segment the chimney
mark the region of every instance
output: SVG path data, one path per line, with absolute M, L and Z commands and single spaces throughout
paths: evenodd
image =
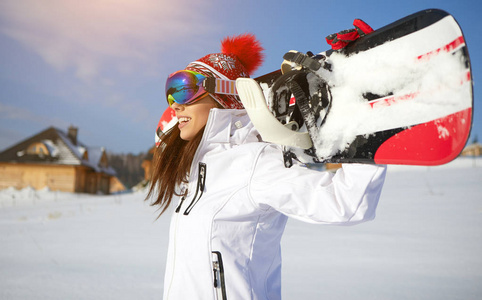
M 68 136 L 71 141 L 74 145 L 77 145 L 77 140 L 78 128 L 71 125 L 68 129 Z

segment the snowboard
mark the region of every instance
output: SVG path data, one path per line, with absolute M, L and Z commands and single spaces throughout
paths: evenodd
M 285 160 L 288 167 L 293 159 L 306 163 L 360 163 L 422 165 L 441 165 L 449 162 L 458 156 L 465 146 L 471 130 L 473 101 L 472 78 L 469 55 L 462 31 L 454 18 L 444 10 L 431 9 L 413 14 L 363 36 L 339 50 L 330 50 L 314 55 L 291 51 L 286 54 L 282 69 L 255 79 L 239 78 L 236 82 L 237 92 L 253 123 L 264 140 L 284 146 Z

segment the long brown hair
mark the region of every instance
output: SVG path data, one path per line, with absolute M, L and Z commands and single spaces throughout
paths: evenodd
M 146 200 L 150 198 L 157 191 L 157 199 L 151 203 L 152 206 L 159 205 L 161 210 L 160 215 L 166 211 L 170 204 L 174 195 L 181 196 L 179 192 L 176 188 L 183 183 L 187 183 L 192 162 L 196 151 L 201 141 L 204 131 L 203 127 L 192 140 L 188 141 L 182 140 L 180 136 L 180 129 L 175 125 L 171 130 L 161 137 L 160 143 L 154 154 L 150 186 Z

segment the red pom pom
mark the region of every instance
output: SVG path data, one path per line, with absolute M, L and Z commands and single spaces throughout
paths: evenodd
M 253 34 L 246 33 L 238 36 L 227 37 L 221 41 L 221 52 L 225 54 L 232 54 L 236 56 L 245 68 L 247 72 L 251 75 L 257 68 L 261 66 L 264 58 L 263 49 L 260 43 Z

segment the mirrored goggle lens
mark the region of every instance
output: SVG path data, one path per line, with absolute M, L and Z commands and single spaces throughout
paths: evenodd
M 202 82 L 206 77 L 199 73 L 191 71 L 186 70 L 182 70 L 174 73 L 170 75 L 166 83 L 166 97 L 170 106 L 175 102 L 179 104 L 188 104 L 199 98 L 199 96 L 205 93 L 205 92 L 202 86 Z

